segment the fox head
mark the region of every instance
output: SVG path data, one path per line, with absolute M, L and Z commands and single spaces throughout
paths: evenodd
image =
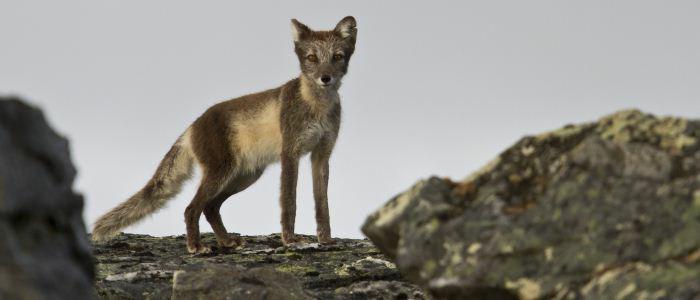
M 354 51 L 357 33 L 356 24 L 356 20 L 351 16 L 347 16 L 340 21 L 333 30 L 327 31 L 315 31 L 295 19 L 292 19 L 292 30 L 295 48 L 300 64 L 302 75 L 309 81 L 315 83 L 319 88 L 326 89 L 332 88 L 337 89 L 342 78 L 347 72 L 349 61 Z

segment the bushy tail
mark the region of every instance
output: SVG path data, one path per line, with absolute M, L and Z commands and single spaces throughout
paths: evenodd
M 96 221 L 92 234 L 93 241 L 105 241 L 117 235 L 121 229 L 133 224 L 137 222 L 146 216 L 153 213 L 163 207 L 165 203 L 179 193 L 184 182 L 191 177 L 194 159 L 188 145 L 182 144 L 182 136 L 169 151 L 162 160 L 153 176 L 146 185 L 138 192 L 112 210 L 102 216 Z

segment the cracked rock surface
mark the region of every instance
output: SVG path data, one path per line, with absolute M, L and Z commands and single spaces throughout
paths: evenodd
M 700 299 L 700 121 L 669 117 L 658 117 L 629 109 L 604 117 L 596 122 L 567 126 L 555 131 L 523 138 L 478 172 L 459 182 L 435 177 L 421 181 L 393 199 L 367 219 L 362 230 L 397 266 L 407 279 L 424 287 L 433 295 L 441 298 L 474 299 Z
M 246 245 L 238 249 L 212 247 L 213 253 L 193 255 L 186 253 L 185 236 L 158 237 L 130 234 L 121 234 L 113 240 L 94 245 L 97 272 L 95 286 L 97 297 L 104 299 L 333 299 L 425 299 L 423 292 L 418 286 L 403 281 L 395 266 L 367 240 L 335 239 L 333 244 L 323 245 L 316 243 L 313 236 L 301 236 L 305 244 L 283 248 L 279 235 L 255 236 L 243 236 Z M 208 245 L 216 245 L 214 234 L 204 233 L 201 240 Z

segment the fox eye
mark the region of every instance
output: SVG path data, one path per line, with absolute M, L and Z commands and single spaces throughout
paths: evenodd
M 306 56 L 306 59 L 311 62 L 317 62 L 318 60 L 317 56 L 313 54 L 310 54 Z
M 344 55 L 340 53 L 336 53 L 335 55 L 334 53 L 333 59 L 337 61 L 342 60 L 344 57 Z

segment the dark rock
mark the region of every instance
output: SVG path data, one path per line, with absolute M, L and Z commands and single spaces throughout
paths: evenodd
M 439 298 L 506 299 L 510 298 L 599 299 L 629 298 L 640 299 L 691 299 L 700 295 L 700 122 L 671 117 L 659 118 L 633 110 L 616 113 L 593 123 L 567 126 L 559 130 L 522 139 L 481 170 L 460 182 L 436 178 L 421 181 L 369 217 L 362 230 L 382 251 L 394 259 L 399 270 L 410 280 L 423 286 Z
M 173 281 L 173 292 L 172 299 L 281 299 L 279 300 L 310 299 L 313 298 L 304 291 L 299 281 L 293 275 L 278 271 L 271 267 L 253 268 L 249 269 L 242 267 L 223 264 L 216 264 L 206 263 L 193 266 L 189 266 L 182 270 L 175 273 Z
M 278 234 L 265 236 L 242 236 L 247 245 L 239 249 L 212 248 L 213 253 L 208 255 L 187 255 L 184 239 L 180 236 L 158 238 L 142 235 L 122 234 L 108 242 L 94 245 L 98 263 L 95 287 L 99 297 L 105 299 L 179 298 L 236 299 L 274 299 L 281 295 L 288 297 L 292 291 L 297 299 L 313 298 L 326 299 L 359 299 L 356 295 L 381 295 L 385 299 L 402 299 L 405 294 L 410 299 L 423 299 L 423 292 L 415 285 L 404 282 L 394 266 L 368 240 L 335 239 L 333 244 L 327 245 L 316 244 L 314 236 L 301 236 L 305 243 L 291 247 L 282 247 Z M 202 235 L 204 244 L 215 245 L 215 239 L 212 233 L 206 233 Z M 394 287 L 385 291 L 372 291 L 372 288 Z M 136 254 L 146 251 L 153 255 L 145 256 Z M 364 281 L 364 285 L 352 285 Z
M 392 299 L 396 300 L 419 299 L 425 299 L 425 296 L 421 290 L 416 289 L 414 285 L 408 283 L 396 281 L 386 281 L 381 280 L 377 281 L 362 281 L 354 283 L 346 287 L 338 288 L 335 294 L 344 295 L 346 299 L 355 299 L 359 300 L 370 299 Z
M 0 237 L 0 299 L 32 299 L 43 298 L 84 299 L 94 297 L 92 290 L 93 263 L 82 217 L 83 199 L 71 189 L 76 173 L 70 159 L 67 140 L 55 133 L 48 125 L 41 111 L 13 98 L 0 98 Z

